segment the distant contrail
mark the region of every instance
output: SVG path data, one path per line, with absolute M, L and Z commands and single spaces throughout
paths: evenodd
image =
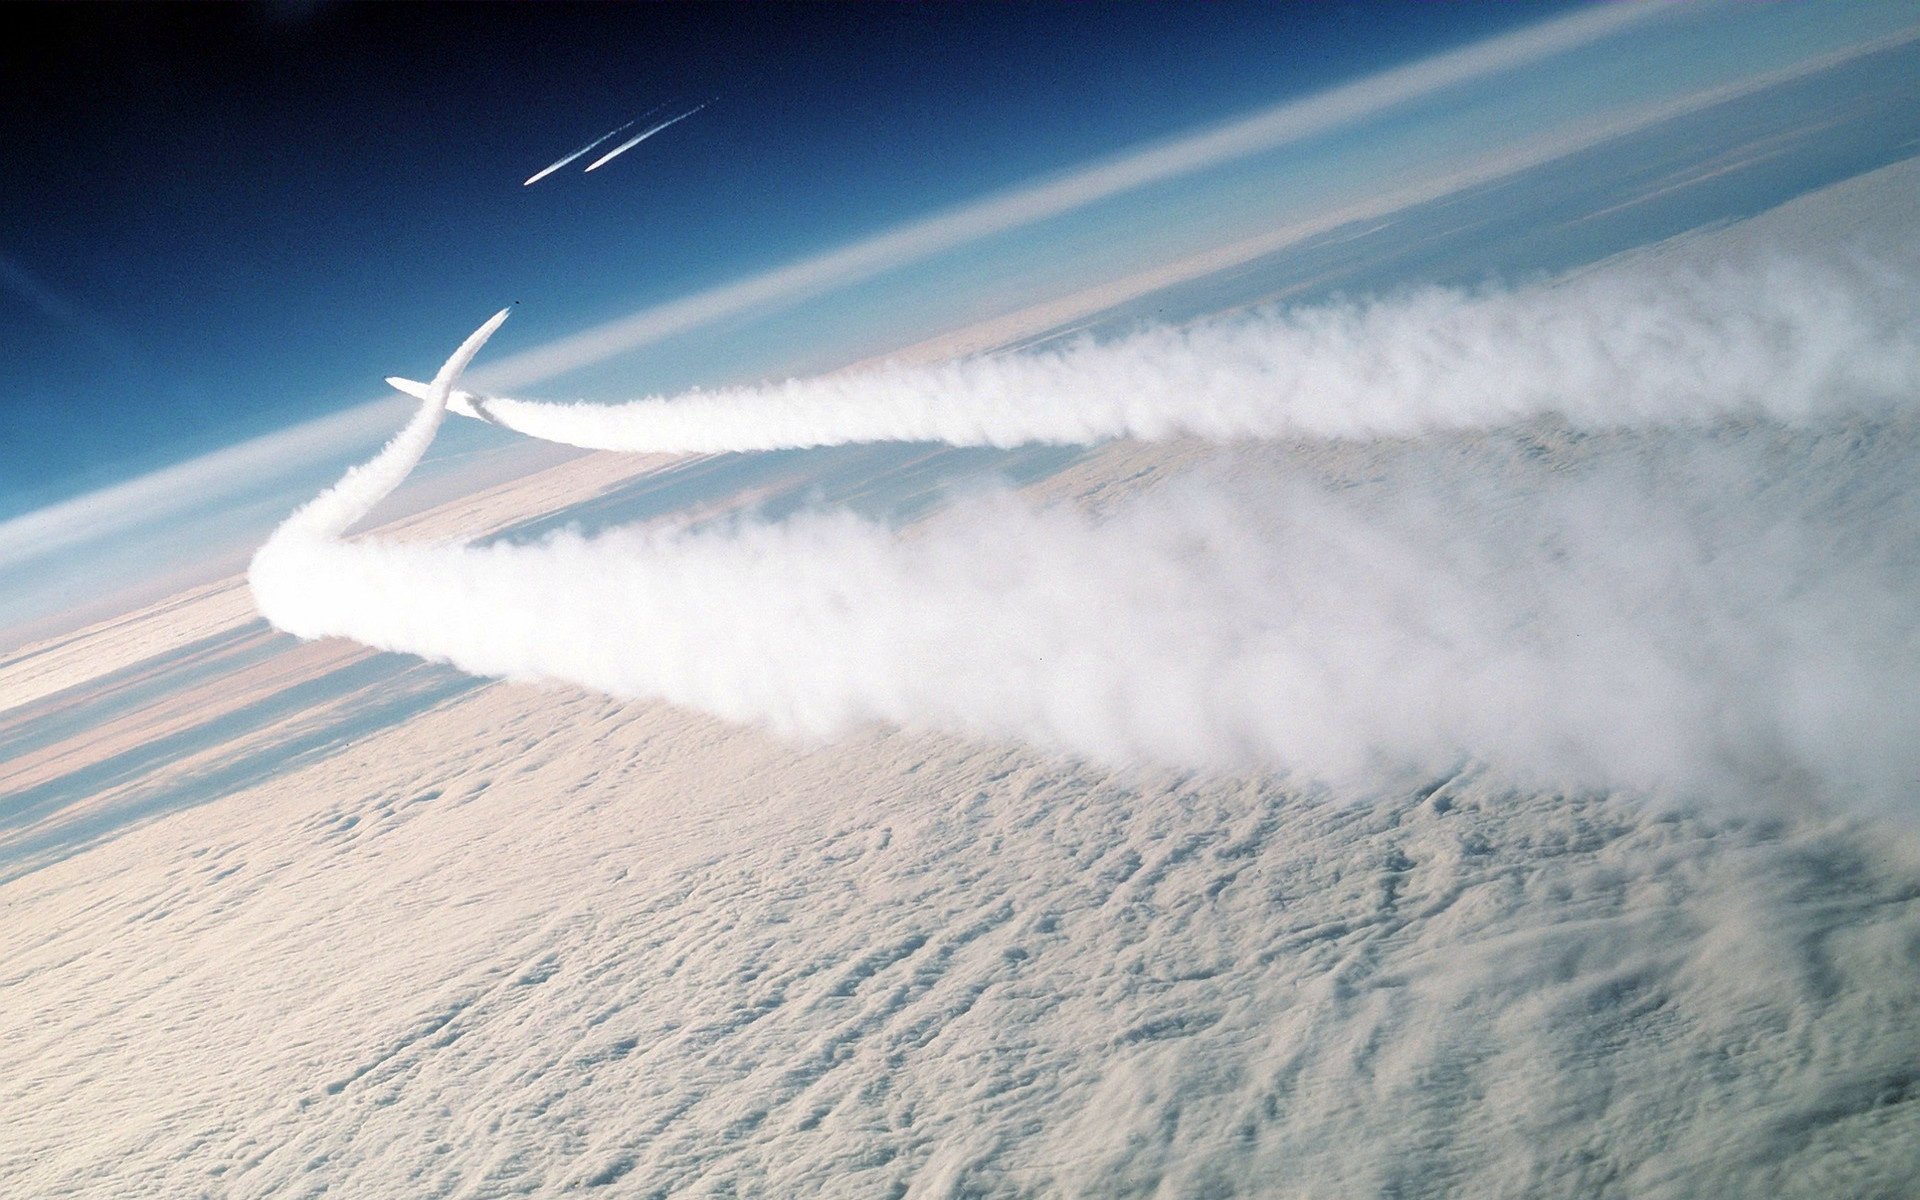
M 694 108 L 652 126 L 605 154 L 585 168 L 585 172 L 591 172 L 657 133 L 678 122 L 687 118 L 706 107 L 710 101 L 700 104 Z
M 637 123 L 637 119 L 628 122 L 604 134 L 554 162 L 531 176 L 522 185 L 529 186 L 584 155 L 599 145 Z
M 549 165 L 527 179 L 522 186 L 529 186 L 564 166 L 576 160 L 613 137 L 625 131 L 640 120 L 658 110 L 659 105 L 641 115 L 606 133 Z

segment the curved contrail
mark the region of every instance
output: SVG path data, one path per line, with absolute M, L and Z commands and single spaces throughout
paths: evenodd
M 687 111 L 652 126 L 605 154 L 585 168 L 585 172 L 591 172 L 647 139 L 672 125 L 693 115 L 707 106 L 710 101 L 701 104 Z
M 460 374 L 512 311 L 505 307 L 468 336 L 426 387 L 422 406 L 404 429 L 373 459 L 349 470 L 338 483 L 294 513 L 277 529 L 261 553 L 286 538 L 337 539 L 372 510 L 406 478 L 431 443 L 446 410 L 447 399 Z

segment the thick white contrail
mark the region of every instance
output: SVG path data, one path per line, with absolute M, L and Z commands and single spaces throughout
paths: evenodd
M 603 155 L 585 168 L 585 172 L 590 172 L 598 168 L 654 135 L 700 111 L 712 101 L 709 101 L 652 126 Z
M 744 451 L 882 441 L 934 441 L 957 445 L 1076 444 L 1111 438 L 1395 437 L 1494 426 L 1550 415 L 1587 430 L 1751 415 L 1796 423 L 1839 412 L 1883 412 L 1920 396 L 1920 267 L 1834 252 L 1811 258 L 1759 252 L 1707 262 L 1633 258 L 1567 279 L 1514 288 L 1465 291 L 1433 288 L 1369 303 L 1344 303 L 1228 316 L 1184 328 L 1152 327 L 1114 340 L 926 365 L 893 365 L 808 379 L 649 398 L 618 405 L 548 403 L 454 392 L 449 409 L 543 439 L 594 449 L 659 452 Z M 425 385 L 393 377 L 393 386 L 420 397 Z
M 648 114 L 642 114 L 641 118 L 636 118 L 602 135 L 537 172 L 526 180 L 522 186 L 529 186 L 583 156 L 606 141 L 630 128 Z
M 1517 430 L 1341 443 L 1239 475 L 1188 477 L 1095 517 L 994 496 L 958 503 L 911 537 L 847 514 L 809 514 L 785 523 L 558 534 L 536 544 L 412 544 L 340 537 L 416 459 L 483 327 L 427 387 L 421 415 L 380 457 L 282 526 L 254 560 L 250 578 L 262 614 L 299 637 L 342 636 L 505 678 L 569 682 L 616 695 L 661 699 L 807 736 L 829 736 L 868 721 L 1026 740 L 1107 761 L 1279 769 L 1368 787 L 1473 759 L 1532 786 L 1621 787 L 1671 795 L 1830 801 L 1896 812 L 1920 771 L 1920 642 L 1912 634 L 1912 597 L 1920 592 L 1920 417 L 1896 401 L 1917 368 L 1913 332 L 1875 291 L 1811 285 L 1849 277 L 1778 264 L 1766 271 L 1702 276 L 1680 309 L 1660 310 L 1663 288 L 1612 282 L 1509 295 L 1441 293 L 1277 326 L 1313 352 L 1305 381 L 1337 389 L 1340 433 L 1433 428 L 1439 400 L 1467 405 L 1475 423 L 1522 421 Z M 1263 350 L 1250 377 L 1229 326 L 1208 336 L 1141 335 L 1123 357 L 1043 356 L 1041 371 L 992 386 L 977 362 L 932 375 L 970 397 L 966 417 L 912 418 L 910 436 L 969 436 L 996 395 L 1032 429 L 1024 385 L 1051 383 L 1050 397 L 1125 397 L 1136 378 L 1160 401 L 1197 386 L 1225 411 L 1262 411 L 1271 394 L 1237 395 L 1208 374 L 1266 380 L 1276 358 Z M 888 434 L 900 376 L 883 387 L 831 398 L 832 429 Z M 747 419 L 711 413 L 676 434 L 675 449 L 759 444 Z M 1573 399 L 1609 432 L 1542 459 L 1540 440 L 1571 437 L 1564 423 L 1526 422 Z M 1543 349 L 1582 369 L 1550 389 L 1558 406 L 1533 403 Z M 1779 424 L 1765 413 L 1816 418 L 1868 402 L 1880 417 Z M 1180 422 L 1119 404 L 1128 430 L 1165 431 Z M 776 417 L 772 394 L 754 392 L 753 415 Z M 1201 430 L 1271 429 L 1245 417 Z M 1766 375 L 1787 401 L 1759 404 Z
M 850 515 L 814 513 L 777 525 L 564 533 L 534 544 L 414 544 L 305 535 L 275 538 L 252 565 L 256 602 L 274 625 L 304 637 L 342 636 L 502 678 L 567 682 L 623 697 L 661 699 L 805 737 L 830 737 L 869 722 L 1032 742 L 1104 761 L 1288 770 L 1365 789 L 1476 759 L 1521 784 L 1897 809 L 1920 765 L 1920 646 L 1910 634 L 1920 514 L 1900 473 L 1920 466 L 1920 438 L 1909 424 L 1888 474 L 1832 468 L 1831 444 L 1769 426 L 1729 443 L 1684 432 L 1647 457 L 1644 439 L 1569 469 L 1528 459 L 1523 444 L 1409 443 L 1364 467 L 1375 482 L 1340 487 L 1301 475 L 1189 481 L 1091 519 L 1066 507 L 1034 509 L 1009 496 L 961 502 L 911 537 Z M 1832 515 L 1859 504 L 1868 493 L 1902 498 L 1893 519 L 1860 527 Z M 1527 470 L 1524 506 L 1494 480 Z

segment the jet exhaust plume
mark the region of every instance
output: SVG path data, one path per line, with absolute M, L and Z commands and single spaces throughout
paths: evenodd
M 636 124 L 638 117 L 604 134 L 543 168 L 523 182 L 523 186 L 530 186 L 586 154 L 608 140 Z
M 408 425 L 371 460 L 349 470 L 337 484 L 294 513 L 276 530 L 268 545 L 281 538 L 339 538 L 404 481 L 430 445 L 444 415 L 449 393 L 462 372 L 511 313 L 510 306 L 497 312 L 464 340 L 427 386 L 423 404 Z
M 708 101 L 677 115 L 652 126 L 606 153 L 585 168 L 584 172 L 590 172 L 595 170 L 656 134 L 704 109 L 712 101 Z
M 1920 420 L 1912 406 L 1919 360 L 1905 278 L 1856 265 L 1768 259 L 1756 266 L 1674 274 L 1662 261 L 1635 261 L 1549 286 L 1503 292 L 1439 292 L 1136 335 L 1116 343 L 644 403 L 639 426 L 592 426 L 593 412 L 469 397 L 474 412 L 546 436 L 568 431 L 625 448 L 710 450 L 906 436 L 973 443 L 1175 433 L 1331 435 L 1332 440 L 1240 446 L 1218 467 L 1150 490 L 1098 516 L 1003 495 L 960 501 L 910 536 L 844 513 L 814 512 L 786 522 L 562 533 L 532 544 L 410 544 L 339 536 L 405 474 L 446 407 L 463 404 L 455 379 L 496 316 L 424 387 L 421 413 L 394 444 L 276 532 L 251 566 L 256 602 L 273 624 L 303 637 L 344 636 L 502 678 L 567 682 L 622 696 L 662 699 L 802 736 L 827 737 L 868 721 L 1030 741 L 1109 762 L 1284 770 L 1367 789 L 1476 760 L 1527 786 L 1625 788 L 1656 796 L 1834 803 L 1896 813 L 1920 769 L 1920 650 L 1910 619 L 1920 579 Z
M 563 167 L 575 161 L 609 140 L 631 128 L 640 121 L 660 110 L 665 105 L 656 105 L 634 118 L 611 130 L 552 163 L 531 176 L 522 185 L 530 186 Z

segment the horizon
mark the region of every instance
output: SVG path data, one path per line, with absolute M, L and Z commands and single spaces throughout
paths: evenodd
M 779 238 L 748 274 L 684 274 L 708 282 L 616 314 L 599 302 L 599 319 L 568 327 L 562 306 L 534 295 L 502 340 L 506 355 L 475 376 L 479 387 L 557 385 L 568 395 L 603 400 L 816 372 L 948 337 L 956 322 L 995 330 L 1018 314 L 1044 323 L 1010 336 L 1039 333 L 1066 293 L 1079 297 L 1075 315 L 1091 313 L 1219 267 L 1223 255 L 1251 258 L 1395 207 L 1354 202 L 1391 176 L 1414 203 L 1440 188 L 1523 170 L 1784 74 L 1914 34 L 1881 12 L 1824 27 L 1819 44 L 1784 36 L 1807 23 L 1804 11 L 1770 14 L 1785 26 L 1752 30 L 1745 45 L 1722 48 L 1720 67 L 1653 92 L 1624 90 L 1600 68 L 1542 76 L 1540 62 L 1564 64 L 1590 43 L 1650 47 L 1654 54 L 1729 15 L 1713 6 L 1681 12 L 1660 6 L 1557 6 L 1543 20 L 1506 22 L 1496 33 L 1462 42 L 1463 25 L 1348 43 L 1334 74 L 1324 65 L 1274 104 L 1214 113 L 1212 121 L 1128 143 L 1109 127 L 1106 153 L 1072 159 L 941 208 L 895 206 L 899 219 L 851 240 L 813 244 L 813 252 L 781 259 Z M 192 454 L 193 437 L 154 444 L 135 431 L 124 454 L 92 459 L 86 471 L 125 469 L 121 476 L 0 518 L 0 572 L 17 598 L 0 616 L 0 640 L 15 646 L 77 626 L 63 612 L 98 618 L 112 607 L 97 585 L 108 579 L 146 599 L 237 567 L 241 545 L 264 534 L 271 512 L 396 429 L 406 403 L 393 394 L 299 414 Z M 1491 82 L 1586 98 L 1533 116 L 1532 149 L 1512 159 L 1515 127 L 1494 141 L 1460 142 L 1439 159 L 1394 162 L 1388 177 L 1336 163 L 1355 130 L 1384 129 L 1411 146 L 1457 123 Z M 1105 223 L 1138 221 L 1145 198 L 1206 216 L 1200 234 L 1149 235 L 1063 275 L 1049 255 L 1084 258 L 1079 249 Z M 710 109 L 666 132 L 687 138 L 679 150 L 650 141 L 599 172 L 626 190 L 696 150 L 706 162 L 730 131 L 700 127 Z M 379 338 L 357 351 L 325 324 L 308 331 L 307 357 L 322 343 L 342 361 L 363 353 L 366 378 L 411 371 L 418 348 L 377 363 Z M 467 430 L 461 453 L 490 457 L 482 481 L 515 470 L 508 459 L 524 450 Z M 1248 190 L 1249 179 L 1296 177 L 1305 166 L 1317 181 L 1278 200 Z M 414 321 L 461 327 L 453 307 L 487 310 L 494 297 L 453 304 L 441 297 Z M 508 170 L 488 190 L 509 194 L 583 185 L 564 170 L 529 189 Z M 151 535 L 131 558 L 126 541 L 167 523 L 190 525 L 158 545 Z M 939 278 L 945 307 L 895 302 Z M 308 365 L 264 363 L 255 368 L 302 381 L 316 376 Z M 33 493 L 17 484 L 0 492 L 0 511 Z M 171 446 L 180 455 L 150 469 L 130 468 Z M 728 328 L 732 342 L 718 352 L 702 331 Z M 48 470 L 29 430 L 16 445 Z M 1038 248 L 1032 230 L 1063 241 L 1063 252 Z M 632 167 L 635 178 L 619 182 L 614 166 Z

